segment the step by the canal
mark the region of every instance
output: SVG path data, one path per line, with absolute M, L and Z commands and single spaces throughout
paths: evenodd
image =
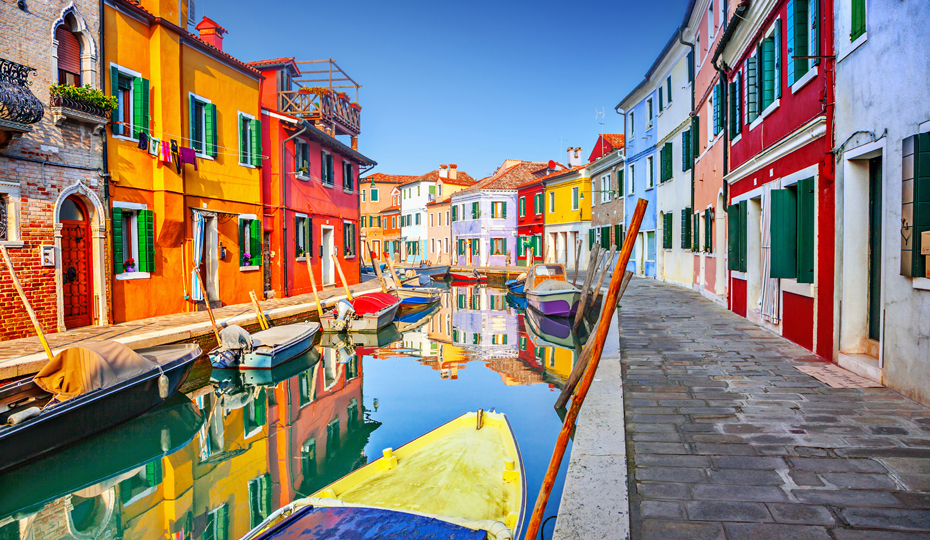
M 557 539 L 630 538 L 634 540 L 725 539 L 898 540 L 930 537 L 930 409 L 886 388 L 834 388 L 796 369 L 823 361 L 803 349 L 704 299 L 693 291 L 653 280 L 635 279 L 626 292 L 619 311 L 620 351 L 604 358 L 580 415 L 555 533 Z
M 62 348 L 76 345 L 84 341 L 101 340 L 115 340 L 134 349 L 174 343 L 197 341 L 210 345 L 214 343 L 212 328 L 207 311 L 174 314 L 105 326 L 89 326 L 57 333 L 46 333 L 53 354 Z M 47 358 L 37 337 L 25 338 L 0 342 L 0 381 L 36 373 L 46 364 Z M 312 293 L 285 298 L 260 301 L 262 310 L 272 322 L 286 322 L 318 318 Z M 251 303 L 225 306 L 213 310 L 219 325 L 235 324 L 248 329 L 258 328 L 258 323 Z M 343 287 L 326 287 L 320 294 L 321 302 L 326 309 L 346 297 Z M 354 295 L 382 290 L 377 284 L 369 281 L 349 287 Z

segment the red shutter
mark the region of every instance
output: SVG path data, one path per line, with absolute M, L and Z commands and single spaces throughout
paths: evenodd
M 69 31 L 66 25 L 62 24 L 56 28 L 56 38 L 58 42 L 58 68 L 72 73 L 80 75 L 81 71 L 80 64 L 80 44 L 77 37 L 73 33 Z

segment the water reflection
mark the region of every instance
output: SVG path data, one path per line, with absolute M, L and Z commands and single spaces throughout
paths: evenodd
M 473 286 L 451 288 L 434 308 L 376 334 L 346 336 L 324 335 L 309 352 L 272 370 L 212 370 L 210 383 L 120 427 L 0 477 L 0 539 L 91 538 L 156 538 L 222 540 L 239 538 L 280 506 L 314 492 L 362 465 L 385 446 L 397 446 L 468 410 L 493 406 L 489 399 L 512 418 L 528 471 L 528 493 L 536 493 L 559 425 L 551 406 L 554 388 L 560 388 L 574 363 L 583 341 L 525 311 L 502 290 Z M 376 367 L 373 381 L 376 394 L 367 399 L 363 392 L 364 366 Z M 562 483 L 551 498 L 557 506 Z M 514 393 L 516 388 L 534 388 L 531 392 Z

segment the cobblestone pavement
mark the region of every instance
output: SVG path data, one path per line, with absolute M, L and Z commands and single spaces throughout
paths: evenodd
M 621 344 L 630 498 L 631 533 L 632 539 L 893 540 L 930 537 L 930 409 L 886 388 L 833 389 L 794 368 L 816 360 L 809 352 L 684 289 L 657 281 L 636 279 L 632 282 L 621 303 Z

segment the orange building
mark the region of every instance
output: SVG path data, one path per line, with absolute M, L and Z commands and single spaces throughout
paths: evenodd
M 391 205 L 380 212 L 382 225 L 382 252 L 383 256 L 388 257 L 395 261 L 399 261 L 401 250 L 400 246 L 401 228 L 401 218 L 400 191 L 398 187 L 394 187 L 391 191 L 390 195 Z
M 361 179 L 361 201 L 360 205 L 361 221 L 361 237 L 376 258 L 381 258 L 384 251 L 384 220 L 380 212 L 393 205 L 391 193 L 397 186 L 415 179 L 417 177 L 404 175 L 389 175 L 381 173 L 376 173 Z

